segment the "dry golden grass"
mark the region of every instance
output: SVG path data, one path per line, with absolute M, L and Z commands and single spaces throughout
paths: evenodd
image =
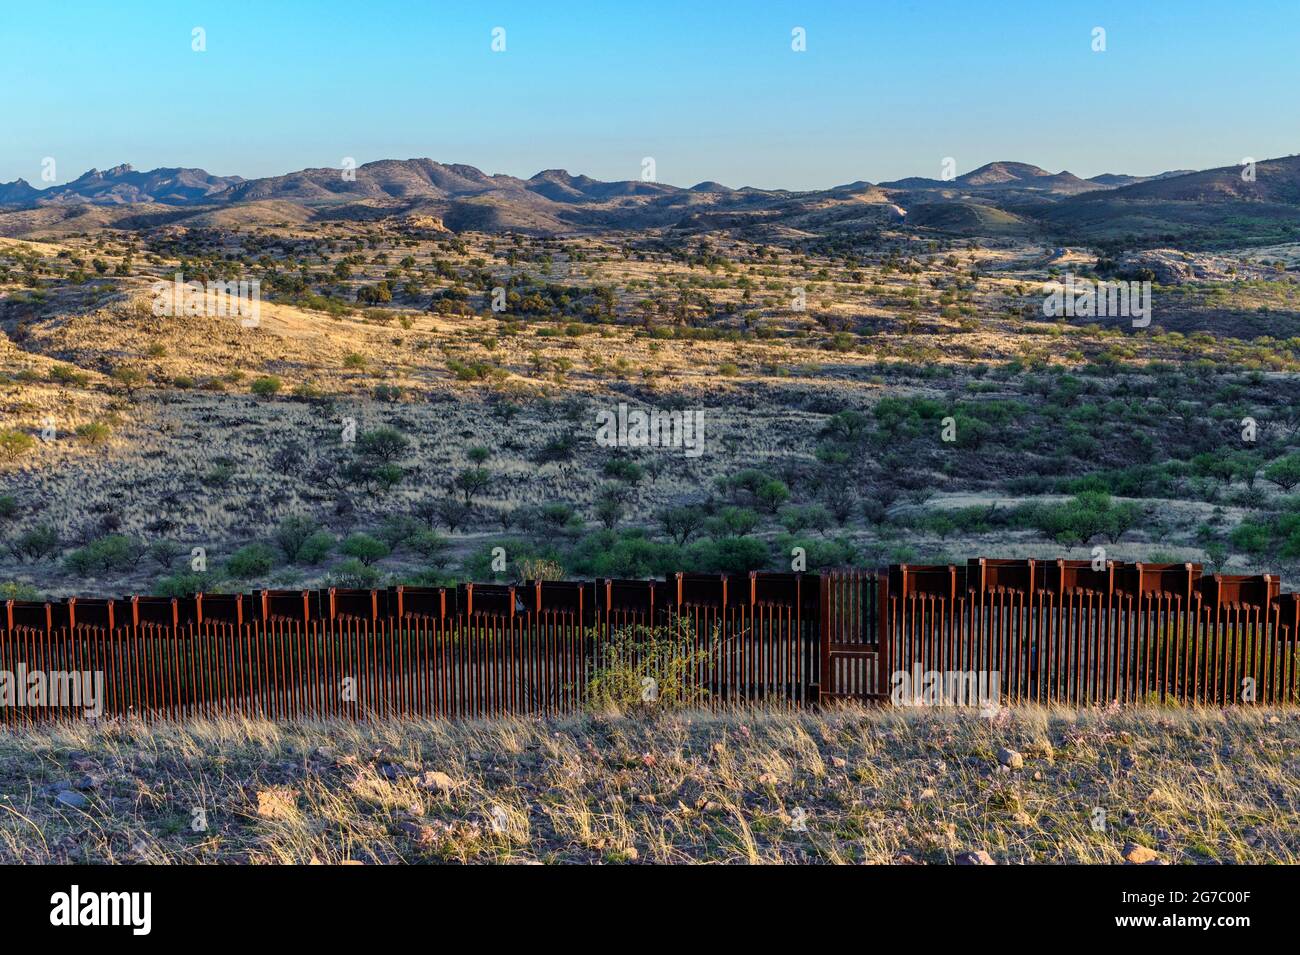
M 1300 853 L 1300 713 L 1262 710 L 1016 710 L 992 719 L 951 712 L 852 709 L 823 712 L 687 711 L 642 719 L 614 716 L 451 724 L 440 722 L 277 725 L 253 721 L 55 726 L 12 730 L 0 735 L 0 861 L 45 863 L 640 862 L 675 863 L 951 863 L 967 852 L 986 852 L 997 863 L 1118 863 L 1137 845 L 1167 863 L 1296 863 Z M 1023 754 L 1023 769 L 1002 770 L 997 754 L 1004 747 Z M 84 806 L 65 806 L 55 796 L 71 784 Z

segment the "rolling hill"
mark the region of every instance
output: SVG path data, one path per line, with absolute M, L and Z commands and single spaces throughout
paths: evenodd
M 1254 179 L 1244 179 L 1238 166 L 1144 177 L 1108 173 L 1087 179 L 1021 162 L 993 161 L 948 181 L 916 177 L 875 184 L 860 180 L 827 190 L 800 192 L 731 187 L 707 180 L 689 188 L 639 180 L 607 181 L 552 168 L 525 179 L 427 159 L 379 160 L 348 170 L 320 167 L 251 180 L 188 168 L 163 168 L 139 173 L 126 163 L 104 171 L 91 170 L 71 182 L 39 191 L 21 179 L 0 186 L 0 235 L 58 235 L 94 227 L 138 228 L 167 223 L 198 226 L 306 222 L 315 219 L 364 219 L 395 215 L 431 217 L 453 230 L 510 231 L 556 234 L 615 229 L 750 230 L 785 235 L 847 233 L 892 228 L 922 229 L 959 235 L 1015 233 L 1084 241 L 1103 239 L 1214 241 L 1250 237 L 1286 240 L 1300 224 L 1300 156 L 1258 162 Z

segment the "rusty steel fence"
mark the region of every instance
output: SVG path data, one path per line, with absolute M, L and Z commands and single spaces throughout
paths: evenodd
M 922 672 L 996 674 L 1000 700 L 1012 703 L 1120 704 L 1175 702 L 1185 704 L 1294 703 L 1298 700 L 1296 646 L 1300 625 L 1300 594 L 1282 594 L 1277 576 L 1202 575 L 1201 564 L 1159 565 L 1115 562 L 1008 560 L 977 558 L 963 566 L 894 566 L 880 576 L 884 669 L 893 675 L 912 667 Z
M 663 631 L 677 636 L 691 659 L 685 678 L 698 699 L 721 704 L 808 705 L 838 701 L 917 703 L 916 680 L 929 676 L 985 679 L 1000 703 L 1169 703 L 1296 703 L 1300 595 L 1282 594 L 1276 576 L 1201 575 L 1201 566 L 978 559 L 959 565 L 847 569 L 817 574 L 675 575 L 663 580 L 612 580 L 369 590 L 260 591 L 256 593 L 5 603 L 0 619 L 0 722 L 89 716 L 159 718 L 238 716 L 290 719 L 414 716 L 464 718 L 572 712 L 588 702 L 589 684 L 621 635 Z
M 263 591 L 252 594 L 202 594 L 184 598 L 69 599 L 45 603 L 8 601 L 0 618 L 0 678 L 21 692 L 0 696 L 0 720 L 9 722 L 90 715 L 153 718 L 242 715 L 278 719 L 420 716 L 464 718 L 571 712 L 585 703 L 589 678 L 616 632 L 667 628 L 696 650 L 687 680 L 701 700 L 721 702 L 770 701 L 807 705 L 818 700 L 817 581 L 797 574 L 756 574 L 740 576 L 678 574 L 666 580 L 613 580 L 370 590 Z M 29 698 L 29 682 L 44 689 Z M 78 686 L 80 675 L 99 682 Z

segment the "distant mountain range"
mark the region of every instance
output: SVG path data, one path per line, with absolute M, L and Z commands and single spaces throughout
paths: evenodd
M 710 180 L 688 188 L 637 180 L 606 182 L 552 168 L 527 179 L 485 173 L 472 166 L 421 159 L 375 161 L 350 170 L 315 168 L 259 179 L 216 176 L 197 168 L 162 168 L 142 173 L 125 164 L 103 171 L 93 169 L 71 182 L 38 191 L 22 179 L 0 185 L 0 235 L 80 224 L 136 227 L 183 222 L 202 214 L 223 224 L 283 219 L 371 218 L 396 214 L 431 217 L 447 229 L 560 233 L 605 229 L 671 228 L 681 230 L 743 229 L 777 237 L 906 225 L 958 234 L 1031 233 L 1097 235 L 1208 230 L 1217 219 L 1257 219 L 1283 231 L 1300 224 L 1300 156 L 1259 162 L 1252 180 L 1237 165 L 1202 171 L 1177 170 L 1147 177 L 1107 173 L 1087 179 L 1019 162 L 992 162 L 950 180 L 913 177 L 875 184 L 860 181 L 818 191 L 734 189 Z
M 949 181 L 916 177 L 879 184 L 883 188 L 903 189 L 972 190 L 995 192 L 1023 191 L 1061 195 L 1073 195 L 1095 190 L 1116 188 L 1144 182 L 1174 177 L 1186 174 L 1187 170 L 1172 171 L 1149 177 L 1109 174 L 1083 179 L 1067 171 L 1053 174 L 1037 166 L 1018 162 L 993 162 Z
M 237 176 L 221 177 L 196 168 L 161 168 L 141 173 L 126 163 L 103 171 L 92 169 L 73 181 L 38 191 L 23 179 L 0 184 L 0 206 L 27 206 L 57 203 L 197 205 L 275 199 L 311 204 L 363 200 L 409 200 L 475 196 L 496 192 L 525 192 L 559 203 L 599 202 L 628 197 L 669 195 L 684 192 L 726 196 L 736 193 L 795 194 L 786 190 L 733 189 L 711 180 L 686 189 L 654 182 L 632 181 L 607 182 L 557 169 L 544 170 L 527 180 L 505 175 L 489 175 L 470 165 L 447 165 L 427 159 L 380 160 L 360 166 L 346 175 L 340 168 L 313 168 L 278 176 L 249 180 Z M 1036 166 L 1018 162 L 993 162 L 949 181 L 916 177 L 878 184 L 880 188 L 902 190 L 947 190 L 1028 191 L 1065 195 L 1124 186 L 1188 174 L 1186 170 L 1145 177 L 1107 174 L 1086 180 L 1067 172 L 1052 174 Z M 835 192 L 871 187 L 871 183 L 860 181 L 826 191 Z

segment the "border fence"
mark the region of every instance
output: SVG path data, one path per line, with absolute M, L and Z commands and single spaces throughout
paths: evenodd
M 584 705 L 593 669 L 616 634 L 660 626 L 696 644 L 688 678 L 705 699 L 719 703 L 761 702 L 799 706 L 845 701 L 953 703 L 942 695 L 923 697 L 917 687 L 976 678 L 1002 703 L 1291 704 L 1298 700 L 1296 648 L 1300 625 L 1300 594 L 1281 593 L 1277 576 L 1203 575 L 1200 565 L 975 558 L 962 565 L 837 570 L 820 574 L 674 575 L 663 580 L 535 581 L 520 585 L 464 584 L 454 588 L 336 589 L 40 602 L 7 601 L 0 616 L 0 722 L 85 716 L 160 718 L 240 715 L 281 719 L 422 716 L 461 718 L 570 712 Z

